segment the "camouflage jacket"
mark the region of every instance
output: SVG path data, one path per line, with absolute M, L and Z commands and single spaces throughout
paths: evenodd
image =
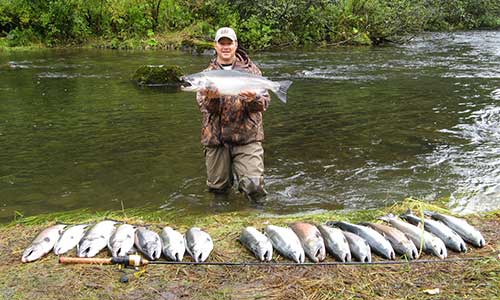
M 223 96 L 217 99 L 208 99 L 200 93 L 197 93 L 197 102 L 202 115 L 201 141 L 202 145 L 212 147 L 226 144 L 231 145 L 242 145 L 264 140 L 264 136 L 262 114 L 268 107 L 271 98 L 267 91 L 263 95 L 258 95 L 255 100 L 248 103 L 243 100 L 238 96 Z M 258 67 L 254 65 L 245 53 L 238 51 L 236 54 L 236 60 L 233 66 L 233 70 L 248 72 L 253 74 L 262 75 Z M 214 59 L 206 70 L 215 70 L 222 69 L 222 66 Z

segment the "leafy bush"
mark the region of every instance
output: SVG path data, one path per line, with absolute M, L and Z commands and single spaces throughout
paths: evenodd
M 500 1 L 496 0 L 306 0 L 257 0 L 253 1 L 239 0 L 36 0 L 0 0 L 0 36 L 7 36 L 10 45 L 25 45 L 41 41 L 48 45 L 81 43 L 96 37 L 105 39 L 110 46 L 120 48 L 140 44 L 142 39 L 148 47 L 155 47 L 159 44 L 157 37 L 167 33 L 182 33 L 182 38 L 211 41 L 216 29 L 223 26 L 232 26 L 238 33 L 240 41 L 249 48 L 260 49 L 271 47 L 312 45 L 323 45 L 343 43 L 366 44 L 377 44 L 393 38 L 428 30 L 468 29 L 500 26 Z

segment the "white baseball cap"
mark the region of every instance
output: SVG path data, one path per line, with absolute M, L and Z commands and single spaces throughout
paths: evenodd
M 223 27 L 219 29 L 218 29 L 215 36 L 215 42 L 218 42 L 221 38 L 225 37 L 231 39 L 232 41 L 236 41 L 237 39 L 237 37 L 235 31 L 231 28 L 227 27 Z

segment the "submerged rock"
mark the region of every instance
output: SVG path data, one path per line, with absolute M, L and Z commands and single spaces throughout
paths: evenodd
M 179 66 L 173 65 L 166 66 L 162 65 L 145 65 L 138 68 L 133 76 L 132 80 L 141 85 L 169 85 L 176 86 L 181 83 L 180 77 L 184 76 L 183 75 L 183 71 Z

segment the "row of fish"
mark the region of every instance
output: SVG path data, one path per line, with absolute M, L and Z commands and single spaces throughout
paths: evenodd
M 30 262 L 38 259 L 49 253 L 52 249 L 56 255 L 62 255 L 76 247 L 77 257 L 93 257 L 107 246 L 113 257 L 125 256 L 139 250 L 150 260 L 156 260 L 163 254 L 169 259 L 175 261 L 182 261 L 186 250 L 196 262 L 202 262 L 206 260 L 213 249 L 213 241 L 209 234 L 197 227 L 190 228 L 184 235 L 170 227 L 163 228 L 160 234 L 145 227 L 136 227 L 129 224 L 121 224 L 117 227 L 118 222 L 110 220 L 104 220 L 91 227 L 87 224 L 76 225 L 68 227 L 67 225 L 54 225 L 44 230 L 34 239 L 32 243 L 23 253 L 22 262 Z
M 428 218 L 419 218 L 409 210 L 399 217 L 391 214 L 378 218 L 392 225 L 365 222 L 358 224 L 353 224 L 341 221 L 332 221 L 318 226 L 302 222 L 293 223 L 288 227 L 282 227 L 271 225 L 265 227 L 264 234 L 253 227 L 247 227 L 242 230 L 239 241 L 261 261 L 271 261 L 274 248 L 283 256 L 299 263 L 303 263 L 306 255 L 312 262 L 319 262 L 325 260 L 327 252 L 340 261 L 348 262 L 353 259 L 363 262 L 372 262 L 372 252 L 386 259 L 394 260 L 398 254 L 410 260 L 418 259 L 421 251 L 434 255 L 442 259 L 447 258 L 447 248 L 457 252 L 467 252 L 466 241 L 476 247 L 483 247 L 486 243 L 481 233 L 463 219 L 435 212 L 425 211 L 424 213 Z

